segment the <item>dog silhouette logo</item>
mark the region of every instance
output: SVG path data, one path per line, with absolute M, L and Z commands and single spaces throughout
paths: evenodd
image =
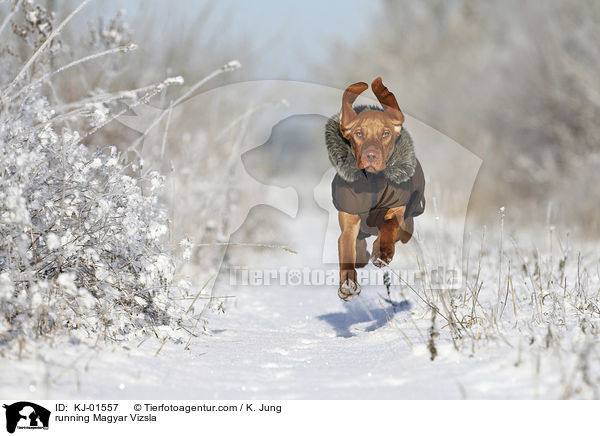
M 28 402 L 17 402 L 10 405 L 2 405 L 6 410 L 6 428 L 9 433 L 14 433 L 17 428 L 22 429 L 48 429 L 51 412 L 45 408 L 34 403 Z

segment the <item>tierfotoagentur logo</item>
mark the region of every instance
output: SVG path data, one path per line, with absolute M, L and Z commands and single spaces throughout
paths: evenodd
M 51 412 L 45 408 L 34 403 L 22 401 L 24 402 L 17 402 L 10 405 L 4 405 L 6 417 L 6 428 L 9 433 L 14 433 L 16 429 L 48 429 Z
M 335 268 L 289 268 L 285 266 L 278 268 L 270 268 L 258 269 L 245 266 L 232 266 L 229 270 L 229 286 L 255 286 L 259 287 L 276 285 L 281 286 L 335 286 L 339 278 L 339 271 Z M 455 269 L 448 269 L 441 266 L 426 272 L 420 269 L 389 269 L 390 275 L 390 284 L 404 289 L 414 287 L 440 290 L 447 289 L 456 289 L 460 283 L 460 273 Z M 385 270 L 377 269 L 357 270 L 357 282 L 362 286 L 372 285 L 380 286 L 384 285 Z

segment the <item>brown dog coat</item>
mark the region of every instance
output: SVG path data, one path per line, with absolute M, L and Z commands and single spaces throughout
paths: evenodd
M 332 183 L 332 191 L 333 203 L 338 211 L 361 216 L 360 240 L 372 235 L 376 236 L 388 210 L 395 207 L 406 206 L 404 218 L 415 217 L 423 213 L 425 206 L 425 180 L 422 168 L 415 156 L 413 142 L 408 132 L 404 129 L 394 145 L 394 151 L 388 160 L 385 170 L 377 173 L 370 173 L 358 169 L 349 141 L 342 136 L 339 129 L 339 118 L 337 114 L 327 121 L 325 136 L 329 158 L 337 173 Z M 358 106 L 356 110 L 357 114 L 364 110 L 381 109 L 377 107 Z

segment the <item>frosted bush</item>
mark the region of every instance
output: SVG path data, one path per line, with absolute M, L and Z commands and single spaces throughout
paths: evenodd
M 18 76 L 22 66 L 15 62 L 7 42 L 0 55 L 12 59 L 0 63 L 0 168 L 0 345 L 59 332 L 68 332 L 78 338 L 98 338 L 117 339 L 139 334 L 180 331 L 185 321 L 185 312 L 171 295 L 177 288 L 171 286 L 175 267 L 173 259 L 165 243 L 168 226 L 167 212 L 157 199 L 165 178 L 153 171 L 138 177 L 131 169 L 136 162 L 127 162 L 116 147 L 108 146 L 92 151 L 82 143 L 82 135 L 59 120 L 57 105 L 44 95 L 43 82 L 36 83 L 36 79 L 50 72 L 50 56 L 60 43 L 53 41 L 36 59 L 33 68 Z M 23 1 L 19 11 L 23 25 L 13 24 L 12 38 L 29 44 L 33 54 L 41 47 L 54 25 L 52 15 L 29 1 Z M 101 102 L 88 100 L 80 112 L 92 117 L 94 128 L 110 119 L 109 107 Z M 116 25 L 107 35 L 115 45 L 121 28 Z M 137 92 L 131 92 L 127 98 L 138 98 Z
M 153 173 L 140 180 L 128 175 L 122 158 L 113 146 L 92 152 L 78 141 L 78 135 L 66 129 L 57 134 L 49 125 L 35 129 L 36 122 L 52 117 L 51 110 L 45 98 L 39 95 L 29 97 L 25 104 L 12 106 L 2 120 L 2 134 L 0 138 L 0 231 L 3 239 L 0 248 L 1 291 L 0 306 L 3 317 L 10 327 L 0 332 L 4 340 L 34 330 L 41 335 L 57 328 L 84 326 L 92 332 L 114 337 L 157 324 L 172 324 L 177 317 L 176 308 L 160 296 L 165 293 L 173 275 L 173 262 L 163 244 L 163 238 L 168 230 L 167 213 L 158 201 L 157 194 L 163 179 Z M 98 324 L 89 324 L 90 315 L 98 319 Z

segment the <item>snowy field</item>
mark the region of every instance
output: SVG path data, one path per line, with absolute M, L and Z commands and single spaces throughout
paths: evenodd
M 180 343 L 163 342 L 151 337 L 146 340 L 89 346 L 57 337 L 54 344 L 28 343 L 21 359 L 15 354 L 5 355 L 3 362 L 4 382 L 0 390 L 0 397 L 37 399 L 83 398 L 92 399 L 178 398 L 199 399 L 530 399 L 595 398 L 598 377 L 596 340 L 597 294 L 588 295 L 583 285 L 577 296 L 577 282 L 571 278 L 578 263 L 566 260 L 568 284 L 567 291 L 545 290 L 542 308 L 530 292 L 526 275 L 515 274 L 511 279 L 514 289 L 502 294 L 499 305 L 496 293 L 498 276 L 494 261 L 478 270 L 476 262 L 466 291 L 454 290 L 455 298 L 444 301 L 454 309 L 445 310 L 440 299 L 435 300 L 440 308 L 431 342 L 431 309 L 409 288 L 392 287 L 392 298 L 399 303 L 395 310 L 380 297 L 386 293 L 382 285 L 365 286 L 359 298 L 349 303 L 339 301 L 335 286 L 224 286 L 214 294 L 233 298 L 221 299 L 223 311 L 207 310 L 208 334 L 190 338 L 186 335 Z M 460 314 L 476 313 L 477 319 L 456 328 L 454 335 L 443 318 L 452 314 L 458 321 Z M 470 290 L 479 274 L 480 281 L 492 283 L 481 290 L 474 312 Z M 581 280 L 589 281 L 586 286 L 597 289 L 597 277 L 584 277 L 580 271 Z M 286 265 L 294 255 L 280 256 L 279 262 Z M 401 247 L 410 257 L 414 247 Z M 433 344 L 436 359 L 431 360 Z

